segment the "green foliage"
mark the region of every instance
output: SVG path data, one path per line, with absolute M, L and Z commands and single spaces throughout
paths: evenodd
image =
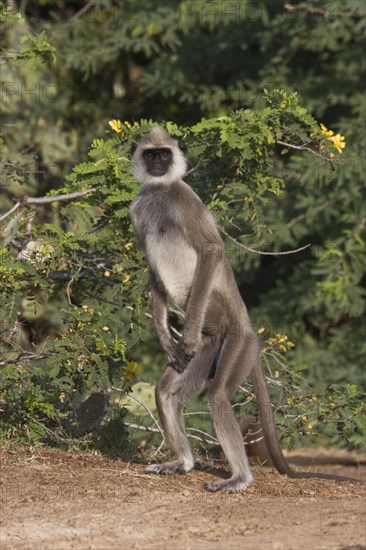
M 294 442 L 299 434 L 317 432 L 353 447 L 361 445 L 365 432 L 364 410 L 360 404 L 365 387 L 363 372 L 364 354 L 365 206 L 363 190 L 365 141 L 362 66 L 365 14 L 360 3 L 335 1 L 330 5 L 257 2 L 255 8 L 246 2 L 192 0 L 59 2 L 22 3 L 23 14 L 1 1 L 0 44 L 2 48 L 1 95 L 1 213 L 6 214 L 18 200 L 18 208 L 1 220 L 2 238 L 0 276 L 1 301 L 0 392 L 4 436 L 23 434 L 32 440 L 64 436 L 71 414 L 91 392 L 128 394 L 142 362 L 146 366 L 141 378 L 152 381 L 157 375 L 156 343 L 149 328 L 146 264 L 131 229 L 127 210 L 138 189 L 130 174 L 129 147 L 157 121 L 167 120 L 165 128 L 188 143 L 190 166 L 195 167 L 187 179 L 211 210 L 227 239 L 227 251 L 255 327 L 288 334 L 297 346 L 287 350 L 285 362 L 280 348 L 264 354 L 285 442 Z M 119 401 L 99 442 L 102 448 L 112 448 L 115 433 L 125 420 Z M 54 203 L 26 203 L 25 197 L 55 197 Z M 80 193 L 70 200 L 57 201 L 59 194 Z M 309 246 L 296 254 L 275 256 L 271 255 Z
M 56 54 L 55 56 L 56 48 L 50 45 L 46 37 L 45 32 L 41 32 L 39 36 L 25 35 L 20 40 L 21 44 L 28 44 L 21 48 L 17 57 L 18 60 L 28 60 L 30 63 L 31 68 L 40 61 L 45 62 L 49 60 L 54 64 L 56 60 Z

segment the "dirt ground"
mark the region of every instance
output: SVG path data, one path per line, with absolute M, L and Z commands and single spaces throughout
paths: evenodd
M 148 550 L 251 549 L 256 550 L 279 549 L 348 549 L 357 550 L 366 549 L 366 485 L 320 480 L 291 480 L 276 473 L 270 468 L 254 466 L 255 483 L 243 494 L 208 493 L 203 490 L 202 483 L 226 474 L 223 468 L 206 471 L 194 471 L 185 476 L 163 477 L 143 474 L 143 465 L 113 460 L 100 456 L 74 454 L 52 449 L 7 449 L 1 453 L 1 496 L 0 549 L 109 550 L 141 549 Z M 339 451 L 296 451 L 297 461 L 304 470 L 316 469 L 365 479 L 365 466 L 330 465 Z M 317 464 L 309 467 L 309 461 Z

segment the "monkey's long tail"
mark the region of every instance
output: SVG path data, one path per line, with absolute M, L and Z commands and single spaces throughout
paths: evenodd
M 313 472 L 300 472 L 292 469 L 286 460 L 282 452 L 277 436 L 275 423 L 265 375 L 262 366 L 258 361 L 251 374 L 254 390 L 258 404 L 261 423 L 269 454 L 274 465 L 280 474 L 287 475 L 292 478 L 315 478 L 362 483 L 366 482 L 359 479 L 343 476 Z

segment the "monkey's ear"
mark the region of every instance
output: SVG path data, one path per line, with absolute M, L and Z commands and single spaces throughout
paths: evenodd
M 178 146 L 183 153 L 185 154 L 187 151 L 187 147 L 185 143 L 184 143 L 182 139 L 179 138 L 177 141 L 178 141 Z
M 130 152 L 131 156 L 133 155 L 137 147 L 137 143 L 133 142 L 131 146 L 131 148 Z

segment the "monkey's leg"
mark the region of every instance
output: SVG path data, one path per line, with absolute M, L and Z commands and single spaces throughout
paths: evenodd
M 211 342 L 211 338 L 205 337 L 196 355 L 190 362 L 183 373 L 178 373 L 171 367 L 167 367 L 156 388 L 156 401 L 160 419 L 167 439 L 177 456 L 177 460 L 158 464 L 152 464 L 146 468 L 144 472 L 163 474 L 186 473 L 194 468 L 194 456 L 185 431 L 183 412 L 184 406 L 189 398 L 201 392 L 205 387 L 217 350 L 217 346 Z
M 253 480 L 248 461 L 240 428 L 231 405 L 230 400 L 236 389 L 249 374 L 257 359 L 258 347 L 255 335 L 251 333 L 243 334 L 238 334 L 238 330 L 228 334 L 223 345 L 218 362 L 216 373 L 208 393 L 208 400 L 217 437 L 232 471 L 232 476 L 226 481 L 207 483 L 203 486 L 206 490 L 214 492 L 220 490 L 231 492 L 238 492 L 248 487 Z

